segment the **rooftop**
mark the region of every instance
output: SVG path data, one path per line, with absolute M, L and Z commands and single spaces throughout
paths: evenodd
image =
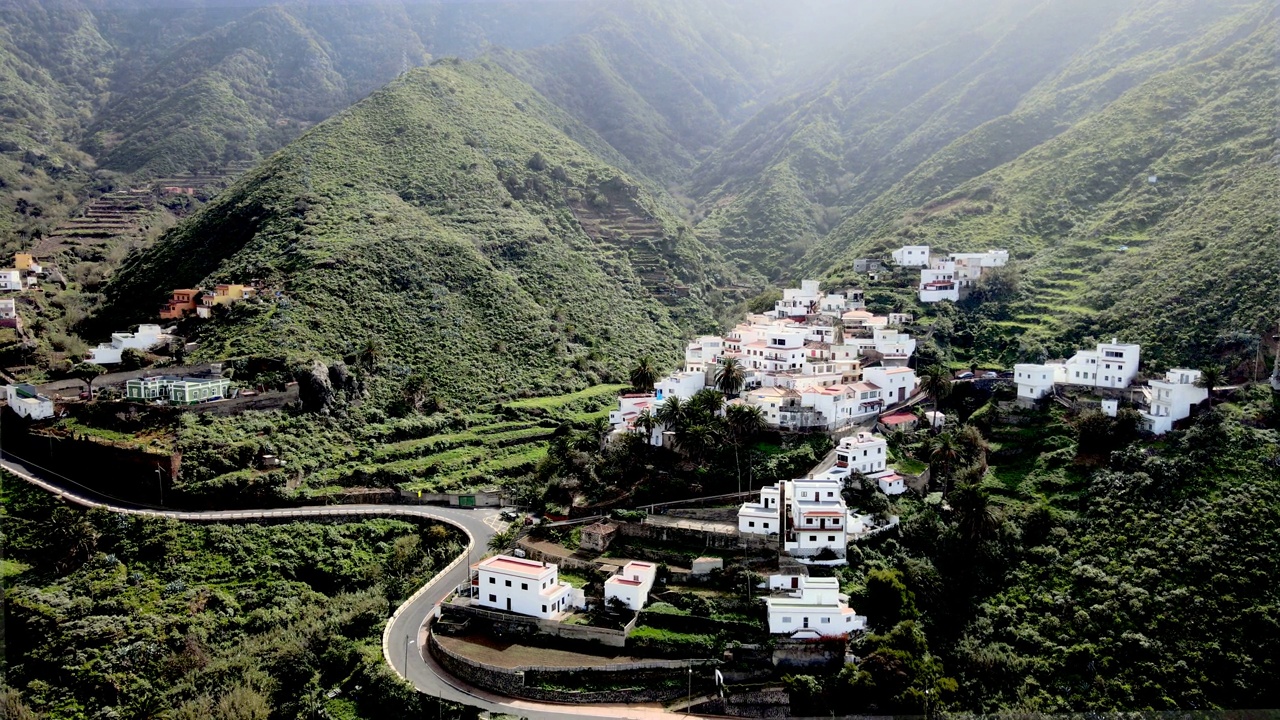
M 548 570 L 555 570 L 554 566 L 550 566 L 540 562 L 502 555 L 484 559 L 478 564 L 478 568 L 534 577 L 538 577 Z

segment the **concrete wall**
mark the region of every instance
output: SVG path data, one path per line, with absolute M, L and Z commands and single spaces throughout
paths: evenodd
M 844 664 L 848 644 L 843 640 L 805 640 L 777 639 L 772 654 L 772 661 L 774 666 L 781 669 L 797 669 L 838 668 Z

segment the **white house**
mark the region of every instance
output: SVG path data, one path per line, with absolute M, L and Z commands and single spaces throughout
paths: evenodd
M 918 380 L 914 370 L 908 367 L 896 367 L 874 366 L 862 368 L 864 381 L 874 384 L 882 391 L 882 395 L 885 405 L 889 406 L 904 402 L 914 393 Z
M 899 266 L 908 267 L 928 267 L 930 260 L 930 247 L 925 245 L 908 245 L 896 250 L 891 253 L 894 263 Z
M 783 290 L 783 298 L 775 302 L 775 308 L 769 315 L 776 318 L 786 318 L 802 320 L 819 312 L 820 303 L 822 299 L 819 280 L 801 280 L 801 288 L 789 288 Z
M 887 495 L 898 495 L 906 492 L 905 478 L 895 472 L 889 472 L 880 476 L 875 479 L 880 490 Z
M 841 439 L 836 449 L 836 465 L 870 476 L 885 471 L 887 467 L 887 441 L 882 437 L 873 433 L 864 431 Z
M 914 322 L 914 315 L 911 313 L 891 313 L 887 314 L 889 325 L 900 326 L 911 324 Z
M 818 578 L 793 576 L 795 580 L 795 590 L 785 589 L 786 595 L 766 598 L 769 629 L 770 633 L 798 637 L 841 637 L 866 628 L 866 619 L 847 606 L 847 597 L 840 594 L 838 580 L 834 578 Z
M 477 566 L 477 579 L 475 589 L 475 603 L 482 606 L 551 620 L 572 606 L 572 586 L 558 581 L 558 569 L 557 565 L 504 555 L 500 555 L 482 560 Z
M 1066 382 L 1067 367 L 1061 363 L 1051 364 L 1030 364 L 1025 363 L 1014 365 L 1014 378 L 1017 388 L 1017 398 L 1026 401 L 1032 401 L 1040 399 L 1051 393 L 1055 384 L 1062 384 Z
M 1193 408 L 1208 398 L 1208 389 L 1198 386 L 1202 373 L 1197 370 L 1177 368 L 1168 371 L 1164 380 L 1149 380 L 1147 389 L 1148 403 L 1147 409 L 1141 412 L 1143 424 L 1147 430 L 1157 435 L 1166 433 L 1171 430 L 1174 422 L 1189 417 Z
M 117 364 L 121 362 L 124 350 L 131 349 L 145 351 L 170 340 L 174 337 L 164 333 L 159 325 L 149 324 L 140 325 L 137 333 L 113 333 L 110 343 L 99 345 L 91 351 L 86 361 L 101 365 Z
M 615 598 L 625 603 L 628 608 L 637 612 L 643 608 L 655 581 L 657 568 L 653 563 L 632 561 L 627 563 L 619 573 L 608 578 L 604 584 L 604 594 L 606 602 Z
M 705 373 L 709 368 L 713 368 L 718 363 L 725 350 L 725 341 L 721 336 L 706 335 L 697 338 L 686 346 L 684 371 L 689 372 Z
M 622 433 L 634 430 L 634 422 L 639 416 L 641 412 L 647 411 L 651 413 L 656 411 L 655 393 L 629 393 L 619 396 L 619 408 L 610 412 L 609 421 L 614 433 Z
M 658 381 L 655 385 L 655 400 L 659 405 L 672 397 L 677 397 L 682 401 L 687 400 L 705 387 L 706 375 L 702 372 L 693 372 L 683 371 L 674 373 Z
M 841 494 L 842 481 L 827 477 L 785 481 L 761 489 L 761 497 L 758 502 L 742 504 L 738 513 L 739 533 L 768 535 L 784 533 L 784 548 L 789 554 L 799 557 L 811 557 L 828 550 L 840 559 L 846 555 L 848 509 Z
M 9 408 L 22 417 L 34 420 L 40 420 L 54 417 L 54 405 L 52 399 L 38 392 L 35 387 L 27 384 L 4 385 L 5 395 Z
M 982 253 L 952 253 L 949 258 L 955 265 L 956 274 L 955 278 L 961 288 L 969 288 L 974 287 L 981 276 L 988 268 L 1001 267 L 1007 264 L 1009 255 L 1007 250 L 989 250 Z
M 15 299 L 11 298 L 0 298 L 0 325 L 7 326 L 13 326 L 18 316 Z M 2 321 L 8 321 L 7 323 Z
M 1065 363 L 1066 384 L 1115 389 L 1122 389 L 1128 387 L 1137 375 L 1140 358 L 1140 346 L 1136 344 L 1120 344 L 1114 337 L 1111 343 L 1099 343 L 1094 350 L 1081 350 Z
M 25 286 L 21 271 L 15 268 L 0 269 L 0 291 L 19 291 L 23 290 Z
M 947 300 L 954 302 L 958 302 L 960 298 L 960 284 L 957 278 L 956 262 L 951 261 L 934 261 L 930 266 L 921 269 L 921 276 L 918 292 L 920 302 L 929 303 Z

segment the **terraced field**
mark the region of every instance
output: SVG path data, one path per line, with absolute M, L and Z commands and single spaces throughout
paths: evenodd
M 394 486 L 408 491 L 457 492 L 495 488 L 503 478 L 517 477 L 533 470 L 546 455 L 549 439 L 563 422 L 588 423 L 607 416 L 624 385 L 600 385 L 575 393 L 513 401 L 496 406 L 493 413 L 475 413 L 464 418 L 465 429 L 378 444 L 361 453 L 358 460 L 328 469 L 306 480 L 313 492 L 324 492 L 335 487 L 370 486 Z

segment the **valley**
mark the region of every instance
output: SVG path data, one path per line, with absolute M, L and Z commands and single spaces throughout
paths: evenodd
M 1276 576 L 1265 564 L 1276 543 L 1280 292 L 1275 110 L 1280 15 L 1266 0 L 905 0 L 890 4 L 754 0 L 318 1 L 13 0 L 0 14 L 0 453 L 114 505 L 200 511 L 299 511 L 291 525 L 190 525 L 71 508 L 5 475 L 5 576 L 13 588 L 0 714 L 9 717 L 383 717 L 403 710 L 473 718 L 478 709 L 412 692 L 397 675 L 434 664 L 489 692 L 532 700 L 664 703 L 668 712 L 822 715 L 1222 710 L 1275 706 Z M 454 605 L 429 630 L 386 618 L 431 577 L 490 552 L 518 564 L 545 552 L 571 590 L 534 621 L 462 586 L 433 598 Z M 800 491 L 828 491 L 842 529 L 827 544 L 805 545 Z M 781 621 L 787 595 L 864 626 L 831 636 Z M 452 531 L 424 520 L 438 507 L 493 519 L 473 559 Z M 408 511 L 406 518 L 308 522 L 315 508 L 366 504 Z M 653 565 L 652 599 L 619 603 L 629 562 Z M 384 625 L 416 643 L 423 664 L 397 663 L 375 640 Z M 586 636 L 604 640 L 635 677 L 594 672 Z M 695 660 L 729 679 L 681 685 L 662 673 Z M 469 666 L 507 644 L 515 657 L 492 677 Z M 580 671 L 534 666 L 540 647 Z M 851 462 L 853 449 L 884 452 L 882 467 Z M 476 633 L 482 619 L 511 635 Z M 778 520 L 782 535 L 748 529 Z

